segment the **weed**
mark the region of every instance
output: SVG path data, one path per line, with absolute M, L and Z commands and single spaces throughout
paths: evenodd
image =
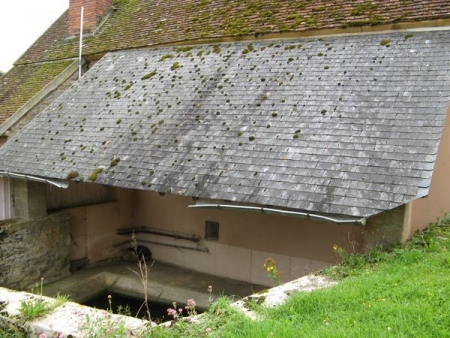
M 335 244 L 333 247 L 334 252 L 338 255 L 341 261 L 341 266 L 351 269 L 360 269 L 364 266 L 365 262 L 365 260 L 363 256 L 353 252 L 351 252 Z
M 26 321 L 32 320 L 38 317 L 41 317 L 51 312 L 52 310 L 69 300 L 69 296 L 65 295 L 58 295 L 56 299 L 52 302 L 49 302 L 43 299 L 43 283 L 44 279 L 42 276 L 39 287 L 39 294 L 27 300 L 22 300 L 20 304 L 20 309 L 19 309 L 22 319 Z
M 193 316 L 197 314 L 196 309 L 196 301 L 193 299 L 188 299 L 185 308 L 186 309 L 189 316 Z
M 213 289 L 212 285 L 209 285 L 207 289 L 207 290 L 209 294 L 209 296 L 208 300 L 211 305 L 212 299 L 213 301 L 212 293 Z
M 188 318 L 182 318 L 183 308 L 177 308 L 177 303 L 173 303 L 173 307 L 168 309 L 168 314 L 174 317 L 170 327 L 166 327 L 160 326 L 153 329 L 151 335 L 147 333 L 143 335 L 144 338 L 157 337 L 206 337 L 211 335 L 219 337 L 233 337 L 230 335 L 224 334 L 214 335 L 220 332 L 221 327 L 225 325 L 228 321 L 232 321 L 242 315 L 233 307 L 229 298 L 224 296 L 220 296 L 217 301 L 211 302 L 207 312 L 204 312 L 195 324 Z M 208 288 L 212 293 L 212 287 Z M 190 300 L 189 299 L 186 308 L 189 304 Z
M 16 325 L 10 324 L 9 323 L 8 327 L 2 328 L 0 328 L 0 337 L 5 338 L 26 338 L 26 335 L 25 330 L 15 326 Z
M 264 269 L 267 273 L 267 277 L 271 279 L 275 286 L 279 286 L 281 282 L 282 272 L 277 270 L 276 263 L 276 262 L 273 258 L 269 257 L 265 260 L 265 261 L 263 265 Z
M 110 337 L 123 338 L 128 337 L 127 330 L 125 326 L 125 322 L 123 320 L 119 321 L 115 320 L 112 316 L 112 314 L 107 311 L 102 311 L 100 315 L 94 316 L 86 315 L 85 323 L 80 327 L 80 331 L 83 335 L 83 337 L 90 338 L 99 338 Z
M 153 260 L 150 266 L 151 267 L 147 266 L 145 257 L 138 249 L 138 244 L 135 236 L 133 232 L 132 237 L 131 246 L 137 259 L 137 264 L 139 272 L 133 271 L 139 278 L 141 282 L 143 289 L 144 295 L 144 299 L 143 303 L 140 308 L 137 312 L 136 317 L 137 317 L 141 309 L 145 306 L 146 312 L 147 317 L 151 324 L 151 315 L 148 300 L 148 276 L 149 270 L 153 265 L 155 261 Z
M 22 316 L 26 321 L 31 320 L 35 319 L 33 318 L 41 317 L 45 315 L 50 312 L 50 308 L 48 304 L 41 298 L 32 298 L 30 299 L 21 301 L 20 306 L 20 310 L 19 310 Z

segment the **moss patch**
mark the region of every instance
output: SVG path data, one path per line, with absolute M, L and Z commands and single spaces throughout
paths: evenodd
M 150 73 L 147 74 L 142 77 L 141 80 L 146 80 L 151 78 L 157 74 L 157 70 L 156 69 Z
M 73 170 L 69 172 L 66 177 L 67 180 L 73 179 L 79 176 L 79 172 L 75 170 Z
M 103 168 L 96 168 L 91 174 L 88 178 L 90 181 L 96 181 L 96 178 L 97 180 L 99 174 L 102 172 L 103 172 Z

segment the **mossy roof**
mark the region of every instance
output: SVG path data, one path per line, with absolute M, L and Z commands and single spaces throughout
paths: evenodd
M 4 76 L 0 78 L 0 124 L 4 123 L 7 119 L 31 99 L 43 88 L 65 69 L 70 65 L 72 61 L 60 61 L 49 63 L 41 63 L 15 67 Z
M 103 26 L 93 35 L 84 40 L 84 56 L 101 54 L 112 51 L 181 42 L 228 37 L 252 36 L 258 39 L 269 33 L 300 32 L 323 29 L 367 26 L 394 23 L 441 19 L 450 17 L 450 0 L 424 0 L 361 1 L 331 0 L 294 0 L 290 1 L 272 0 L 249 0 L 243 1 L 221 0 L 187 0 L 183 1 L 171 0 L 160 1 L 138 0 L 116 0 L 116 9 L 112 11 Z M 25 94 L 18 91 L 17 98 L 10 94 L 9 99 L 13 104 L 3 100 L 1 92 L 15 93 L 15 81 L 34 82 L 32 94 L 45 87 L 46 81 L 32 78 L 37 65 L 27 69 L 26 65 L 37 63 L 78 57 L 78 39 L 69 37 L 67 29 L 68 19 L 68 12 L 66 12 L 17 60 L 16 65 L 22 65 L 7 76 L 10 80 L 0 88 L 0 114 L 2 121 L 12 114 L 26 99 Z M 54 64 L 55 69 L 48 69 L 48 75 L 56 75 L 60 69 L 60 64 Z
M 356 216 L 369 216 L 427 195 L 450 96 L 450 31 L 407 34 L 403 33 L 307 39 L 134 50 L 108 53 L 81 79 L 0 149 L 0 169 L 8 171 L 54 178 L 68 178 L 133 189 L 140 189 L 191 196 L 275 206 L 323 213 Z
M 119 0 L 115 2 L 118 10 L 112 11 L 106 22 L 94 35 L 85 39 L 83 53 L 87 55 L 117 50 L 210 38 L 250 36 L 260 37 L 270 33 L 291 32 L 337 28 L 344 28 L 450 18 L 450 0 L 383 0 L 361 1 L 333 0 L 247 0 L 243 1 L 223 0 L 170 0 L 160 1 L 138 0 Z M 78 39 L 67 39 L 66 12 L 33 47 L 18 60 L 19 63 L 40 60 L 50 60 L 78 56 Z

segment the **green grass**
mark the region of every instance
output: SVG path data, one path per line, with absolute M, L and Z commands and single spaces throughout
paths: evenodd
M 33 320 L 34 318 L 41 317 L 49 313 L 51 309 L 50 305 L 44 300 L 40 298 L 35 298 L 37 299 L 32 299 L 21 301 L 20 308 L 20 312 L 22 316 L 25 321 Z
M 328 275 L 341 280 L 337 286 L 308 293 L 295 293 L 284 304 L 272 309 L 254 305 L 260 319 L 253 322 L 226 304 L 216 305 L 216 310 L 212 309 L 205 315 L 205 323 L 199 326 L 178 323 L 168 329 L 158 329 L 153 337 L 249 337 L 253 338 L 282 337 L 450 337 L 450 235 L 449 220 L 445 219 L 416 235 L 406 245 L 395 247 L 389 252 L 372 251 L 363 256 L 342 252 L 343 261 L 341 265 L 323 272 Z M 216 314 L 217 307 L 226 313 L 225 317 Z M 212 333 L 206 334 L 205 329 L 210 328 Z
M 11 325 L 5 328 L 0 328 L 0 337 L 5 338 L 25 338 L 26 336 L 26 334 L 18 328 Z

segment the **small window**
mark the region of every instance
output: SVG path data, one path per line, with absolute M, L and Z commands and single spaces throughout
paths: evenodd
M 207 240 L 218 241 L 219 239 L 219 222 L 211 221 L 207 221 L 209 220 L 205 221 L 205 239 Z

